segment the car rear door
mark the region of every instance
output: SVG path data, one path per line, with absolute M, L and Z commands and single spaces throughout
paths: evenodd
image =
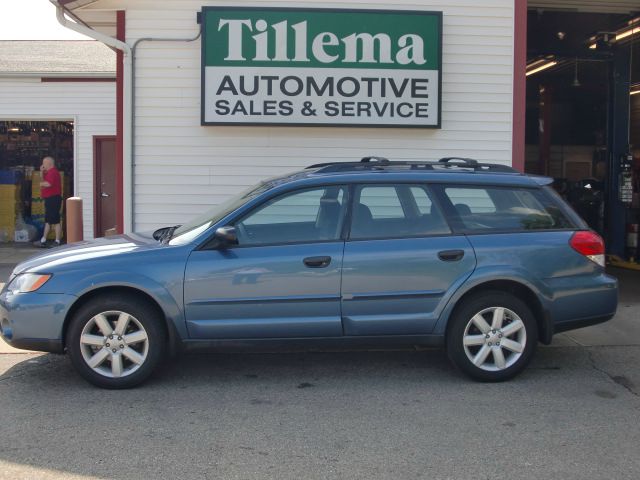
M 342 281 L 342 316 L 345 335 L 397 335 L 428 334 L 433 330 L 440 314 L 449 297 L 473 272 L 476 262 L 473 249 L 465 236 L 452 233 L 428 187 L 423 184 L 359 184 L 352 187 L 352 216 L 349 236 L 345 245 Z

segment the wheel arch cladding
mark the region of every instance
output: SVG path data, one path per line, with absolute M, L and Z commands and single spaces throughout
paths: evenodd
M 62 338 L 63 348 L 66 348 L 67 331 L 70 323 L 77 311 L 92 300 L 101 296 L 113 294 L 134 297 L 136 301 L 140 301 L 147 302 L 156 312 L 162 320 L 162 325 L 165 329 L 167 333 L 167 346 L 171 354 L 175 353 L 177 342 L 179 337 L 172 322 L 157 300 L 151 295 L 143 290 L 127 286 L 103 286 L 86 292 L 77 299 L 71 306 L 68 311 L 63 324 Z
M 455 314 L 457 309 L 469 298 L 483 291 L 491 291 L 506 292 L 511 294 L 523 301 L 531 310 L 535 318 L 538 329 L 538 339 L 542 344 L 550 344 L 553 334 L 553 330 L 548 313 L 544 309 L 540 300 L 537 295 L 531 288 L 524 284 L 513 280 L 493 280 L 482 283 L 471 288 L 467 291 L 456 301 L 455 305 L 447 319 L 445 334 L 445 339 L 448 334 L 451 323 L 450 320 Z

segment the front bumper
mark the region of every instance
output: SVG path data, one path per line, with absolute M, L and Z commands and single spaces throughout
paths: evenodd
M 76 297 L 64 294 L 43 294 L 35 293 L 11 294 L 5 290 L 0 296 L 0 337 L 10 345 L 16 348 L 57 353 L 63 353 L 63 326 L 66 315 Z

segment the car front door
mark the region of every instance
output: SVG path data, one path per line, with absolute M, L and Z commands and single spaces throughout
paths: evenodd
M 184 289 L 185 314 L 190 337 L 196 339 L 327 337 L 342 336 L 340 305 L 340 283 L 344 244 L 342 237 L 342 226 L 345 215 L 347 191 L 343 186 L 324 186 L 295 191 L 274 197 L 232 223 L 237 235 L 237 245 L 199 249 L 191 253 L 186 266 Z
M 417 184 L 372 184 L 355 186 L 354 190 L 350 234 L 345 246 L 342 283 L 342 312 L 345 335 L 406 335 L 431 333 L 441 311 L 450 295 L 469 277 L 475 267 L 476 261 L 472 247 L 464 235 L 452 235 L 448 225 L 426 186 Z

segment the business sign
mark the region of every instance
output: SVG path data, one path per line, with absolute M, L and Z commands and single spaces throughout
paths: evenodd
M 440 105 L 442 12 L 406 11 L 208 7 L 203 7 L 201 19 L 203 25 L 202 54 L 202 125 L 335 125 L 440 128 Z

